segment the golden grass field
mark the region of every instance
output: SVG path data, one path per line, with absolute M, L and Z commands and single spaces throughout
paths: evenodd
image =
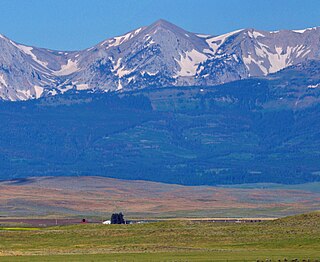
M 122 211 L 130 218 L 138 218 L 145 217 L 149 218 L 218 217 L 281 217 L 293 214 L 310 212 L 319 208 L 320 200 L 320 192 L 311 191 L 305 186 L 301 186 L 301 189 L 292 188 L 261 189 L 231 188 L 200 186 L 193 187 L 142 181 L 132 181 L 98 177 L 45 177 L 41 178 L 31 178 L 25 181 L 6 181 L 0 182 L 0 216 L 5 217 L 73 217 L 85 216 L 90 217 L 108 217 L 113 211 Z

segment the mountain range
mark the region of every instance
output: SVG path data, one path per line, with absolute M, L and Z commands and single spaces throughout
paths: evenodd
M 125 179 L 156 181 L 189 185 L 211 185 L 253 183 L 274 183 L 297 184 L 320 181 L 320 88 L 320 61 L 308 60 L 266 76 L 246 79 L 215 86 L 201 86 L 148 88 L 125 92 L 111 92 L 79 90 L 74 89 L 64 93 L 25 101 L 3 101 L 0 105 L 0 164 L 1 168 L 0 179 L 23 178 L 33 176 L 102 176 Z
M 186 86 L 212 86 L 252 77 L 263 77 L 277 72 L 285 68 L 311 60 L 320 60 L 320 27 L 310 28 L 302 30 L 285 30 L 269 32 L 252 29 L 244 29 L 217 36 L 192 33 L 163 20 L 159 20 L 149 26 L 139 28 L 120 36 L 108 39 L 90 48 L 79 51 L 56 51 L 19 44 L 0 34 L 0 99 L 13 101 L 26 100 L 64 93 L 69 90 L 129 91 L 153 87 Z
M 190 33 L 162 19 L 150 26 L 137 29 L 122 36 L 106 40 L 91 48 L 81 51 L 63 52 L 25 46 L 1 36 L 0 41 L 0 109 L 0 179 L 23 178 L 33 176 L 102 176 L 125 179 L 154 181 L 190 185 L 211 185 L 253 183 L 274 183 L 297 184 L 320 181 L 320 28 L 269 32 L 250 29 L 240 30 L 220 36 L 213 36 Z

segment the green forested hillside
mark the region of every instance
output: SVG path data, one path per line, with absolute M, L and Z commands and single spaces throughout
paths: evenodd
M 127 93 L 102 93 L 70 92 L 64 95 L 23 102 L 1 102 L 0 107 L 0 162 L 2 179 L 17 177 L 44 175 L 98 175 L 129 179 L 140 179 L 194 185 L 234 184 L 258 182 L 295 183 L 320 181 L 320 108 L 318 104 L 320 93 L 317 88 L 308 88 L 305 77 L 299 78 L 297 73 L 293 74 L 289 68 L 289 73 L 276 74 L 273 78 L 244 80 L 215 87 L 195 87 L 151 89 Z

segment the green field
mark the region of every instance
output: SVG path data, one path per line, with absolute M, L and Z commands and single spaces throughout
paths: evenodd
M 310 214 L 294 216 L 272 221 L 257 223 L 240 223 L 236 224 L 204 222 L 180 221 L 171 221 L 145 224 L 123 225 L 108 225 L 86 224 L 58 227 L 43 228 L 28 230 L 21 228 L 0 228 L 0 261 L 214 261 L 265 261 L 270 258 L 274 261 L 280 261 L 296 259 L 308 261 L 320 260 L 320 212 Z

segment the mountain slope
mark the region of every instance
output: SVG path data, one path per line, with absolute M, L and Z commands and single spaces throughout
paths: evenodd
M 0 98 L 4 100 L 26 100 L 32 98 L 38 98 L 45 94 L 57 94 L 51 90 L 59 84 L 61 80 L 58 76 L 57 72 L 61 71 L 62 65 L 68 60 L 69 53 L 65 52 L 60 52 L 27 46 L 16 43 L 4 36 L 0 35 Z
M 320 62 L 315 60 L 291 66 L 267 77 L 241 80 L 216 86 L 171 87 L 152 89 L 144 89 L 120 93 L 112 92 L 70 91 L 62 95 L 12 103 L 8 102 L 0 102 L 0 138 L 0 154 L 1 178 L 5 179 L 18 177 L 58 175 L 94 175 L 128 179 L 138 179 L 190 185 L 207 185 L 263 182 L 284 183 L 289 184 L 319 181 L 320 164 L 319 159 L 320 133 L 320 89 L 312 87 L 320 84 Z
M 14 42 L 4 36 L 0 36 L 0 98 L 6 100 L 24 100 L 63 93 L 71 89 L 128 90 L 133 90 L 150 87 L 182 86 L 196 86 L 216 85 L 237 80 L 268 75 L 277 72 L 282 69 L 309 60 L 320 60 L 320 28 L 313 28 L 302 30 L 287 30 L 272 32 L 260 31 L 252 29 L 239 30 L 219 36 L 200 35 L 186 31 L 164 20 L 160 20 L 147 27 L 141 27 L 124 35 L 108 39 L 86 50 L 70 52 L 56 51 L 26 46 Z

